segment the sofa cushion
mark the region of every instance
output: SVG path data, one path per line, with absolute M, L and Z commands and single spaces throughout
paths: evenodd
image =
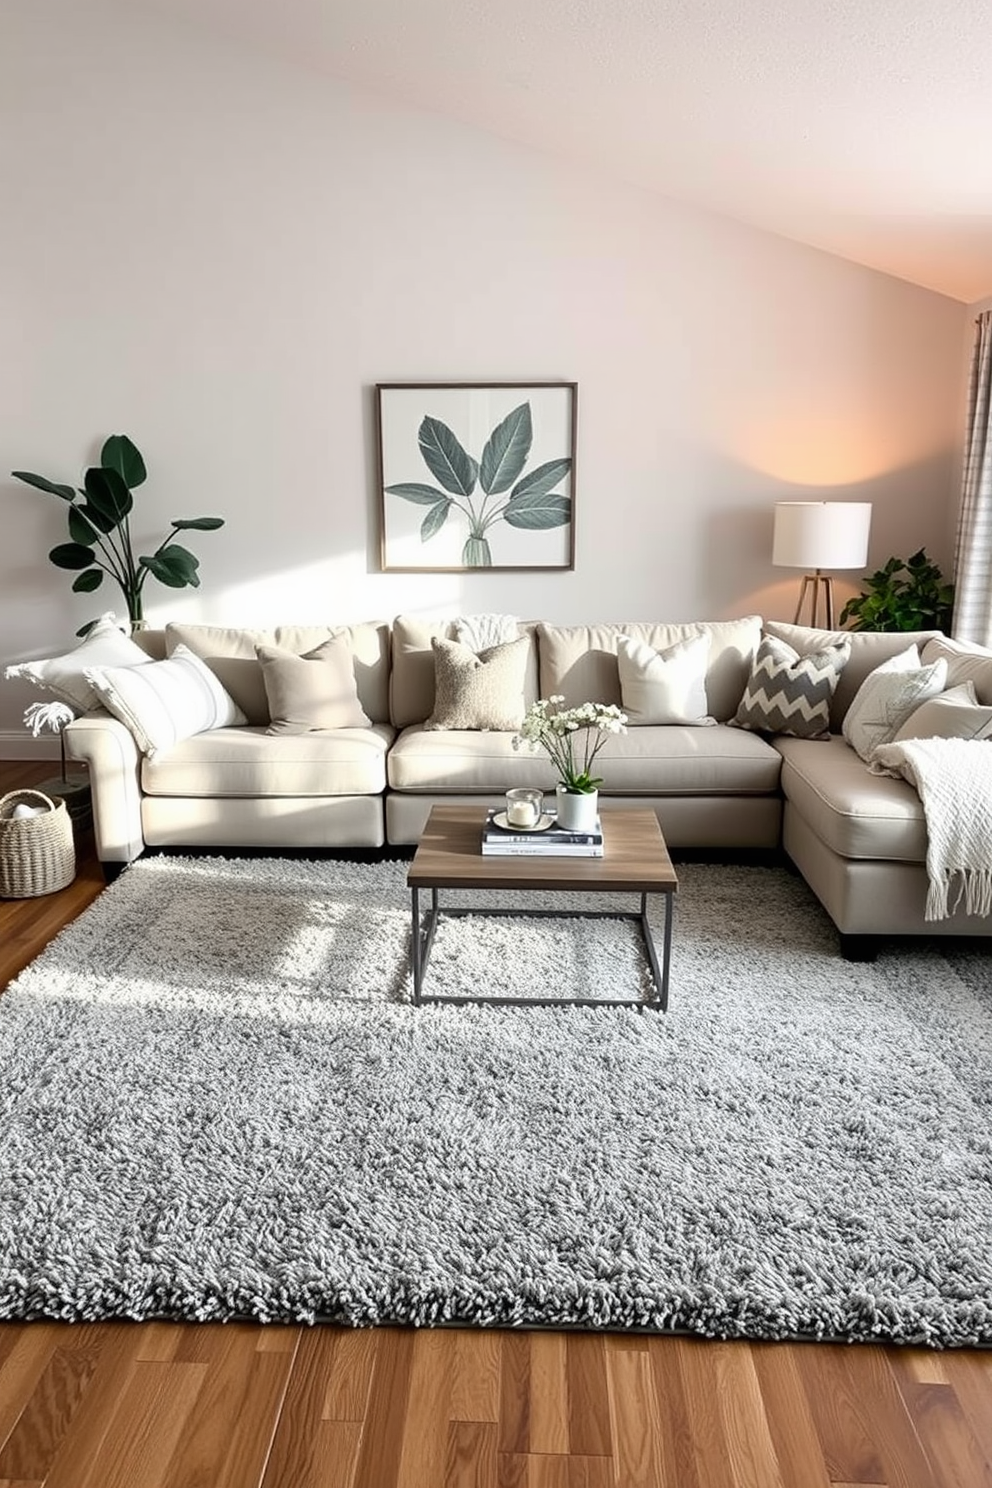
M 947 662 L 947 687 L 953 687 L 965 682 L 973 682 L 978 702 L 984 705 L 992 705 L 992 651 L 974 644 L 941 637 L 924 644 L 920 658 L 925 665 L 942 658 Z
M 369 728 L 314 732 L 301 735 L 269 735 L 260 727 L 233 727 L 200 734 L 142 763 L 141 786 L 150 795 L 185 797 L 317 797 L 377 794 L 385 790 L 385 757 L 394 732 L 384 724 Z
M 707 711 L 705 679 L 711 639 L 705 635 L 696 635 L 660 652 L 635 637 L 619 635 L 617 645 L 618 667 L 621 692 L 621 705 L 632 726 L 655 725 L 710 726 L 716 721 Z
M 922 805 L 916 792 L 905 781 L 874 775 L 851 747 L 838 735 L 824 742 L 779 737 L 774 742 L 783 759 L 781 782 L 783 793 L 822 842 L 840 857 L 922 862 L 926 859 L 927 835 Z
M 992 706 L 984 706 L 978 703 L 974 683 L 967 681 L 930 699 L 914 710 L 896 733 L 892 742 L 897 743 L 916 738 L 953 738 L 983 740 L 992 739 Z
M 446 640 L 455 640 L 456 619 L 425 620 L 418 617 L 400 615 L 394 620 L 391 633 L 392 652 L 389 685 L 391 722 L 399 728 L 421 723 L 433 713 L 435 697 L 435 674 L 432 641 L 435 637 Z M 530 643 L 525 679 L 525 705 L 529 707 L 538 697 L 538 674 L 535 627 L 533 623 L 519 622 L 520 636 L 528 636 Z
M 866 677 L 848 710 L 842 724 L 842 735 L 864 761 L 869 761 L 876 748 L 891 741 L 902 724 L 920 704 L 944 690 L 947 671 L 946 660 L 940 658 L 926 667 L 921 666 L 918 648 L 914 644 L 883 663 Z
M 831 733 L 840 733 L 844 716 L 866 676 L 878 666 L 914 643 L 919 647 L 941 634 L 936 631 L 891 633 L 883 632 L 852 632 L 808 627 L 766 619 L 763 632 L 785 641 L 802 656 L 843 640 L 850 641 L 850 654 L 839 680 L 830 708 Z
M 724 726 L 703 729 L 690 726 L 644 726 L 620 736 L 612 736 L 597 757 L 596 769 L 604 778 L 604 794 L 680 795 L 685 794 L 717 795 L 764 794 L 777 791 L 781 765 L 779 753 L 758 736 Z M 434 792 L 502 792 L 510 786 L 527 785 L 553 792 L 557 775 L 544 749 L 513 748 L 511 733 L 430 732 L 415 726 L 403 731 L 395 742 L 388 759 L 388 783 L 395 790 Z
M 801 656 L 787 643 L 773 636 L 765 636 L 761 640 L 745 690 L 733 722 L 736 726 L 756 731 L 816 739 L 828 738 L 830 730 L 830 703 L 850 652 L 849 640 L 839 641 Z
M 79 645 L 62 655 L 52 658 L 14 664 L 7 667 L 4 674 L 8 679 L 21 678 L 48 692 L 79 715 L 100 705 L 98 694 L 86 675 L 86 668 L 99 666 L 128 667 L 144 665 L 149 661 L 148 655 L 121 630 L 113 612 L 107 612 L 99 618 Z
M 346 638 L 354 659 L 354 672 L 359 700 L 364 711 L 373 722 L 388 723 L 389 649 L 389 626 L 380 622 L 366 622 L 340 627 L 321 625 L 280 625 L 273 630 L 188 624 L 173 622 L 166 625 L 166 644 L 170 655 L 176 644 L 184 644 L 209 665 L 253 725 L 267 725 L 270 720 L 268 702 L 256 647 L 277 645 L 302 656 L 333 636 Z
M 501 645 L 489 647 L 478 653 L 460 642 L 433 637 L 432 644 L 435 668 L 435 699 L 433 711 L 425 723 L 426 730 L 516 730 L 520 725 L 525 714 L 524 687 L 530 641 L 526 636 Z
M 701 634 L 709 637 L 710 649 L 706 673 L 707 712 L 723 723 L 733 717 L 741 697 L 761 634 L 761 617 L 751 616 L 736 620 L 711 622 L 606 624 L 563 626 L 541 623 L 538 627 L 540 662 L 540 696 L 563 695 L 567 708 L 589 701 L 623 706 L 617 655 L 619 637 L 624 634 L 660 652 Z
M 177 742 L 206 731 L 246 723 L 246 718 L 206 663 L 183 646 L 178 646 L 169 659 L 137 666 L 88 668 L 85 675 L 107 710 L 128 727 L 142 752 L 149 754 L 169 749 Z
M 266 692 L 270 717 L 267 734 L 299 734 L 317 730 L 371 726 L 358 700 L 351 650 L 345 638 L 333 636 L 302 656 L 278 646 L 258 646 L 257 652 Z

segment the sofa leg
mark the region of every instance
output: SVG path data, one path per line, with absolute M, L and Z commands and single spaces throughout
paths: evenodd
M 842 958 L 848 961 L 866 963 L 876 961 L 878 953 L 878 936 L 840 933 L 840 947 Z

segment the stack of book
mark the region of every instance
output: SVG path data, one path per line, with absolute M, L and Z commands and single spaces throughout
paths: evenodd
M 576 832 L 557 827 L 556 820 L 544 830 L 517 830 L 502 828 L 495 823 L 496 809 L 489 809 L 482 833 L 482 854 L 498 856 L 520 855 L 602 857 L 604 851 L 601 821 L 597 815 L 594 829 L 589 832 Z

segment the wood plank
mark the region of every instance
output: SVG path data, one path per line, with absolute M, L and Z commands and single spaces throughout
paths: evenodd
M 529 1419 L 530 1425 L 529 1452 L 545 1454 L 568 1454 L 570 1447 L 569 1420 L 569 1399 L 567 1369 L 567 1344 L 564 1335 L 550 1332 L 535 1332 L 529 1335 L 530 1350 L 529 1371 Z
M 208 1368 L 204 1365 L 149 1362 L 135 1362 L 127 1384 L 113 1412 L 98 1451 L 87 1473 L 76 1477 L 73 1488 L 164 1488 L 169 1474 L 171 1458 L 188 1423 Z
M 812 1411 L 803 1386 L 795 1351 L 807 1346 L 781 1343 L 751 1345 L 749 1350 L 762 1400 L 765 1417 L 785 1488 L 831 1488 L 827 1467 L 816 1431 Z
M 671 1338 L 653 1338 L 647 1341 L 660 1424 L 660 1439 L 663 1456 L 662 1469 L 665 1483 L 673 1483 L 679 1488 L 699 1488 L 699 1484 L 687 1396 L 681 1367 L 678 1342 Z
M 30 1400 L 59 1342 L 61 1334 L 58 1325 L 41 1323 L 17 1329 L 15 1339 L 0 1370 L 0 1444 L 5 1446 Z
M 407 1329 L 383 1329 L 376 1333 L 377 1350 L 367 1416 L 354 1481 L 354 1488 L 393 1488 L 397 1482 L 402 1445 L 408 1426 L 408 1414 L 413 1368 L 414 1332 Z
M 324 1340 L 328 1363 L 327 1381 L 321 1414 L 324 1421 L 363 1422 L 367 1413 L 377 1346 L 375 1334 L 368 1330 L 324 1330 Z
M 666 1457 L 650 1356 L 647 1351 L 627 1351 L 615 1349 L 606 1352 L 614 1467 L 616 1478 L 630 1488 L 680 1488 Z
M 497 1488 L 497 1456 L 498 1430 L 496 1422 L 452 1420 L 448 1423 L 443 1488 Z
M 444 1331 L 424 1330 L 415 1335 L 407 1417 L 404 1425 L 397 1488 L 420 1488 L 426 1484 L 443 1483 L 446 1465 L 448 1441 L 447 1434 L 452 1388 L 452 1355 Z
M 516 1459 L 525 1458 L 530 1449 L 531 1431 L 530 1421 L 531 1389 L 530 1377 L 531 1357 L 530 1339 L 528 1334 L 512 1332 L 502 1334 L 501 1345 L 499 1439 L 499 1453 L 508 1460 L 500 1465 L 500 1472 L 510 1476 L 519 1471 L 527 1471 L 526 1462 L 522 1469 Z
M 500 1412 L 502 1334 L 491 1330 L 448 1330 L 451 1335 L 448 1346 L 453 1349 L 450 1408 L 451 1418 L 458 1421 L 498 1424 Z
M 336 1334 L 317 1327 L 304 1332 L 297 1348 L 267 1460 L 263 1480 L 265 1488 L 282 1488 L 290 1483 L 295 1488 L 315 1488 L 321 1481 L 322 1465 L 316 1453 L 336 1341 Z M 256 1352 L 256 1360 L 279 1364 L 280 1355 L 265 1355 Z
M 569 1405 L 569 1442 L 571 1451 L 581 1456 L 612 1456 L 614 1451 L 610 1415 L 605 1342 L 600 1334 L 567 1334 L 566 1352 Z
M 831 1480 L 872 1484 L 887 1483 L 893 1488 L 936 1488 L 935 1479 L 883 1351 L 871 1344 L 843 1345 L 818 1345 L 815 1350 L 798 1349 L 796 1359 Z
M 992 1488 L 992 1465 L 969 1426 L 953 1389 L 949 1385 L 918 1382 L 903 1376 L 899 1387 L 920 1441 L 929 1461 L 935 1483 L 941 1488 Z
M 96 1367 L 98 1349 L 75 1346 L 72 1332 L 62 1331 L 62 1342 L 52 1352 L 0 1454 L 0 1476 L 16 1480 L 45 1479 Z

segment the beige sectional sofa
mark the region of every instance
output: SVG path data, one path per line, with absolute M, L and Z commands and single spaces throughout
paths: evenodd
M 124 725 L 100 710 L 79 718 L 66 729 L 67 751 L 90 768 L 98 855 L 109 869 L 134 859 L 145 847 L 374 848 L 415 844 L 432 805 L 440 801 L 497 803 L 512 784 L 554 789 L 554 775 L 545 754 L 513 749 L 512 732 L 425 728 L 434 706 L 434 637 L 452 639 L 455 622 L 401 616 L 392 621 L 340 627 L 287 626 L 268 631 L 179 624 L 136 637 L 150 656 L 161 659 L 182 643 L 208 664 L 243 712 L 247 723 L 202 732 L 145 757 Z M 873 775 L 838 733 L 846 709 L 869 671 L 912 643 L 951 646 L 933 632 L 910 635 L 856 635 L 832 704 L 830 740 L 771 737 L 731 726 L 763 631 L 783 638 L 802 654 L 822 645 L 824 634 L 750 616 L 730 621 L 565 626 L 533 621 L 517 627 L 529 644 L 524 703 L 561 693 L 569 706 L 589 700 L 622 704 L 616 645 L 624 633 L 660 651 L 691 635 L 707 634 L 710 644 L 705 686 L 713 726 L 638 726 L 610 739 L 597 760 L 606 805 L 618 808 L 651 804 L 673 849 L 785 849 L 844 935 L 848 951 L 863 952 L 861 937 L 889 934 L 991 934 L 986 920 L 924 922 L 926 831 L 919 798 L 906 781 Z M 353 654 L 357 691 L 368 726 L 272 736 L 255 645 L 274 644 L 301 655 L 334 634 L 345 634 Z M 980 700 L 992 704 L 992 655 L 953 655 L 954 665 L 971 668 Z

